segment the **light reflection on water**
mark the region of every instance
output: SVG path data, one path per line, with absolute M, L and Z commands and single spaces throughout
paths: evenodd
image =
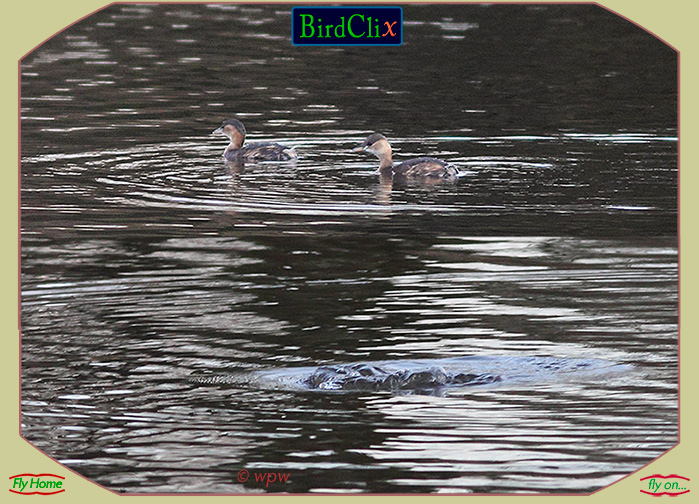
M 595 6 L 405 6 L 405 47 L 385 51 L 327 48 L 293 48 L 288 42 L 289 10 L 280 6 L 206 5 L 114 6 L 74 26 L 26 58 L 22 68 L 22 434 L 35 445 L 100 484 L 122 492 L 588 492 L 615 481 L 661 454 L 676 442 L 677 385 L 676 103 L 672 95 L 675 54 Z M 570 382 L 553 376 L 533 386 L 504 382 L 493 387 L 463 387 L 429 395 L 361 392 L 341 395 L 191 382 L 193 373 L 243 373 L 354 362 L 452 358 L 474 355 L 521 358 L 600 359 L 631 366 L 634 372 Z M 374 129 L 389 135 L 397 160 L 434 154 L 460 166 L 464 174 L 455 184 L 381 184 L 375 158 L 349 152 Z M 250 141 L 269 140 L 297 146 L 301 158 L 295 163 L 262 163 L 238 168 L 222 163 L 223 140 L 208 133 L 233 112 L 247 123 Z M 240 469 L 291 472 L 290 483 L 267 488 L 234 479 Z M 604 63 L 588 58 L 592 45 L 605 53 Z M 420 67 L 422 79 L 395 78 Z M 595 46 L 613 33 L 614 47 Z M 589 25 L 606 35 L 590 40 Z M 444 58 L 459 47 L 463 59 Z

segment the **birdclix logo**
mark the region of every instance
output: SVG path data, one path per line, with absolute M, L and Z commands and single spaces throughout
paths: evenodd
M 369 45 L 392 46 L 401 45 L 403 37 L 403 17 L 402 8 L 394 6 L 382 7 L 353 6 L 329 7 L 304 6 L 292 8 L 292 41 L 293 45 L 320 46 L 324 45 L 343 46 L 352 46 Z

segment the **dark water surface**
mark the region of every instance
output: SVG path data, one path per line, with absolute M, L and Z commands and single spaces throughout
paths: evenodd
M 223 5 L 115 5 L 77 23 L 28 55 L 22 62 L 22 314 L 22 433 L 28 440 L 73 470 L 118 492 L 589 492 L 620 479 L 668 450 L 677 440 L 677 188 L 676 53 L 639 28 L 597 6 L 404 6 L 404 45 L 393 48 L 294 47 L 290 43 L 290 6 Z M 340 391 L 327 387 L 270 386 L 258 377 L 311 376 L 318 369 L 366 371 L 368 365 L 400 374 L 428 369 L 436 373 L 499 376 L 498 380 Z M 420 155 L 436 155 L 460 166 L 464 175 L 454 184 L 381 184 L 374 157 L 349 151 L 373 130 L 390 137 L 397 161 Z M 220 157 L 226 141 L 209 133 L 233 114 L 245 121 L 250 140 L 274 140 L 298 147 L 298 162 L 227 166 Z M 286 482 L 266 484 L 254 478 L 271 473 L 289 474 Z

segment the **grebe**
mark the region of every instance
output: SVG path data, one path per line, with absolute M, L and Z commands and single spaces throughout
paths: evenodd
M 410 178 L 441 179 L 454 179 L 459 171 L 457 167 L 453 165 L 436 158 L 428 157 L 423 157 L 410 159 L 399 164 L 394 164 L 392 160 L 392 150 L 390 144 L 384 136 L 378 133 L 373 133 L 360 145 L 352 150 L 355 151 L 366 151 L 378 156 L 380 163 L 379 170 L 382 176 L 393 176 Z
M 297 159 L 297 155 L 293 148 L 289 148 L 279 144 L 267 142 L 250 144 L 243 146 L 245 140 L 246 132 L 245 128 L 242 122 L 236 119 L 228 119 L 218 128 L 211 133 L 214 134 L 222 134 L 229 138 L 230 143 L 224 151 L 223 156 L 229 161 L 238 162 L 246 160 L 253 161 L 285 161 Z

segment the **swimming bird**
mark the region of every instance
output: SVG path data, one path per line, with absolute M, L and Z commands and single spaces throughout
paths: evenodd
M 394 164 L 392 158 L 392 148 L 384 135 L 377 133 L 373 133 L 360 145 L 352 150 L 357 152 L 364 151 L 369 152 L 377 156 L 380 162 L 379 171 L 382 176 L 390 176 L 417 179 L 452 179 L 456 177 L 459 172 L 458 168 L 454 165 L 433 157 L 421 157 L 407 160 L 399 164 Z
M 222 134 L 229 138 L 230 142 L 224 151 L 223 156 L 229 161 L 235 162 L 248 161 L 287 161 L 296 159 L 297 155 L 293 147 L 290 148 L 277 143 L 265 142 L 243 145 L 246 137 L 246 130 L 242 122 L 237 119 L 228 119 L 218 128 L 213 131 L 212 134 Z

